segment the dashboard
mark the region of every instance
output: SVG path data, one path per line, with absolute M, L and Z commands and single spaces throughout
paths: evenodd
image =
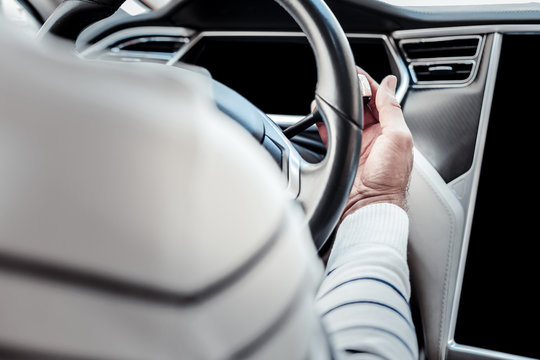
M 412 193 L 411 226 L 421 232 L 428 228 L 433 234 L 429 240 L 411 239 L 410 259 L 415 321 L 426 359 L 540 359 L 534 327 L 540 320 L 536 294 L 535 212 L 525 208 L 538 202 L 534 172 L 536 163 L 535 132 L 525 127 L 536 119 L 537 88 L 540 78 L 537 50 L 540 45 L 540 9 L 532 5 L 518 5 L 514 8 L 490 6 L 472 10 L 461 7 L 430 10 L 419 8 L 396 8 L 378 2 L 328 1 L 344 27 L 357 63 L 378 81 L 391 72 L 400 79 L 397 95 L 412 133 L 416 149 L 433 171 L 431 175 L 448 203 L 438 199 L 447 214 L 434 220 L 429 213 L 438 204 L 423 201 L 422 194 Z M 215 79 L 237 91 L 270 116 L 281 128 L 286 128 L 310 112 L 316 81 L 316 67 L 313 54 L 305 37 L 279 7 L 269 0 L 256 5 L 248 1 L 234 1 L 226 5 L 210 1 L 189 2 L 145 15 L 135 20 L 119 16 L 105 25 L 90 26 L 80 37 L 80 51 L 88 58 L 135 62 L 155 62 L 170 66 L 186 63 L 203 68 Z M 314 161 L 324 156 L 324 148 L 315 130 L 311 127 L 294 140 L 300 152 Z M 442 221 L 449 228 L 448 235 L 435 227 Z M 164 21 L 164 11 L 170 12 Z

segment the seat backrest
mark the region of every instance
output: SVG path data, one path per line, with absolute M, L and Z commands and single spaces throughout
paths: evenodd
M 315 274 L 320 274 L 321 268 L 308 268 L 308 231 L 290 225 L 291 220 L 299 218 L 283 195 L 278 168 L 250 137 L 216 110 L 205 77 L 185 70 L 154 65 L 137 65 L 85 62 L 71 55 L 70 50 L 58 44 L 39 44 L 16 34 L 0 22 L 0 175 L 0 357 L 108 359 L 228 358 L 252 350 L 261 339 L 306 285 L 315 289 Z M 295 338 L 284 332 L 283 342 Z

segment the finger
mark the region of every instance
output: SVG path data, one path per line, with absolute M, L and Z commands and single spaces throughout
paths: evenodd
M 322 122 L 317 122 L 316 125 L 320 136 L 325 146 L 328 147 L 328 134 L 327 129 L 324 123 Z
M 328 135 L 326 127 L 324 123 L 325 122 L 316 122 L 315 124 L 319 133 L 319 135 L 325 146 L 328 147 Z M 314 99 L 311 104 L 311 111 L 314 112 L 317 107 L 316 102 Z
M 378 122 L 378 117 L 379 117 L 375 101 L 377 93 L 379 88 L 379 84 L 363 69 L 357 66 L 357 73 L 364 75 L 367 79 L 369 83 L 371 89 L 372 95 L 370 100 L 364 107 L 364 112 L 366 113 L 370 112 L 372 116 L 364 116 L 364 129 Z
M 377 92 L 379 88 L 379 84 L 363 69 L 357 66 L 357 72 L 360 74 L 364 75 L 367 79 L 369 83 L 371 89 L 372 95 L 370 103 L 373 102 L 373 106 L 375 105 L 374 100 L 376 96 Z
M 397 77 L 390 75 L 383 79 L 379 88 L 378 95 L 376 98 L 376 106 L 379 113 L 379 121 L 382 127 L 391 127 L 396 130 L 409 130 L 404 119 L 401 107 L 395 96 L 395 91 L 397 83 Z
M 377 91 L 379 87 L 379 84 L 363 69 L 358 66 L 356 67 L 358 73 L 363 75 L 366 76 L 367 79 L 370 85 L 373 97 L 371 98 L 374 98 Z

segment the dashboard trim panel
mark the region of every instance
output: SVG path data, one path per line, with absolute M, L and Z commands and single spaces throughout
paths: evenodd
M 537 360 L 533 358 L 525 357 L 516 355 L 474 347 L 457 344 L 453 342 L 449 342 L 449 347 L 450 351 L 448 355 L 448 360 Z

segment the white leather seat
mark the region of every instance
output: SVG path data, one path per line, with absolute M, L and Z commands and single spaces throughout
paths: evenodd
M 306 283 L 315 288 L 315 282 L 306 282 L 308 244 L 301 241 L 310 237 L 298 227 L 292 241 L 282 241 L 288 219 L 299 219 L 284 197 L 279 169 L 249 135 L 215 109 L 206 77 L 186 70 L 159 66 L 84 62 L 71 54 L 69 49 L 55 43 L 44 45 L 15 34 L 0 21 L 0 175 L 0 354 L 61 358 L 65 357 L 173 359 L 181 354 L 187 358 L 222 358 L 239 351 L 265 331 Z M 294 338 L 285 334 L 273 347 Z M 225 285 L 234 286 L 235 292 L 223 291 Z M 323 270 L 313 268 L 309 277 Z M 257 276 L 249 269 L 257 265 Z M 279 261 L 281 268 L 271 266 Z

